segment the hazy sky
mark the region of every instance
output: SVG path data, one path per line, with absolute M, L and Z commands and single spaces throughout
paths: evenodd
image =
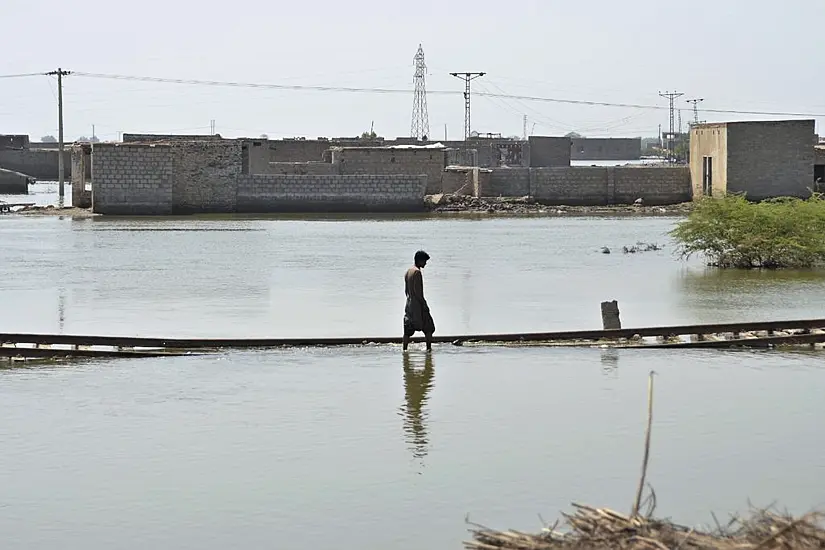
M 489 74 L 473 83 L 473 91 L 554 98 L 666 106 L 658 91 L 675 90 L 686 93 L 678 102 L 685 127 L 693 115 L 687 98 L 702 97 L 705 109 L 817 113 L 817 131 L 825 135 L 825 0 L 694 0 L 687 2 L 618 0 L 494 2 L 490 0 L 460 0 L 388 2 L 384 0 L 308 1 L 249 0 L 238 2 L 163 0 L 118 1 L 114 0 L 0 0 L 4 47 L 0 59 L 0 75 L 43 72 L 58 68 L 93 73 L 252 83 L 289 84 L 412 90 L 413 56 L 421 42 L 428 63 L 427 89 L 457 92 L 427 97 L 432 137 L 458 139 L 463 136 L 463 83 L 447 74 L 452 71 L 484 71 Z M 119 132 L 169 132 L 208 133 L 211 119 L 224 136 L 352 136 L 369 129 L 374 120 L 376 133 L 389 137 L 409 135 L 413 93 L 386 94 L 275 90 L 109 80 L 69 75 L 64 82 L 66 140 L 90 134 L 93 123 L 100 139 L 117 139 Z M 657 124 L 668 125 L 667 111 L 473 97 L 473 130 L 521 136 L 526 113 L 529 133 L 558 136 L 572 130 L 591 136 L 656 136 Z M 0 133 L 29 133 L 34 139 L 57 132 L 56 79 L 40 76 L 0 79 Z M 735 120 L 778 117 L 699 112 L 703 120 Z

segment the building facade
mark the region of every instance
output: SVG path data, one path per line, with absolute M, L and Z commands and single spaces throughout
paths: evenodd
M 635 160 L 641 158 L 641 138 L 572 138 L 571 160 Z
M 697 124 L 692 127 L 690 138 L 690 167 L 694 198 L 744 193 L 749 200 L 761 200 L 783 196 L 804 198 L 809 196 L 814 182 L 814 120 L 785 120 L 781 121 L 757 121 Z

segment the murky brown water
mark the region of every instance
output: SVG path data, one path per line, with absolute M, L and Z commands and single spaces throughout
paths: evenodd
M 552 519 L 573 500 L 627 510 L 632 501 L 641 458 L 647 372 L 659 372 L 650 479 L 658 494 L 660 513 L 688 522 L 709 522 L 711 509 L 720 514 L 776 499 L 797 512 L 824 502 L 817 480 L 823 477 L 821 425 L 825 356 L 816 353 L 628 350 L 520 349 L 437 346 L 430 361 L 417 349 L 405 360 L 396 346 L 242 352 L 199 357 L 87 362 L 0 370 L 0 527 L 6 548 L 226 548 L 230 547 L 351 548 L 458 548 L 465 535 L 464 517 L 497 527 L 540 529 L 537 513 Z M 600 328 L 599 301 L 617 298 L 625 326 L 821 316 L 825 278 L 819 273 L 719 273 L 673 259 L 672 249 L 635 255 L 598 253 L 603 244 L 615 250 L 640 240 L 664 243 L 673 219 L 334 219 L 205 219 L 119 220 L 0 217 L 0 330 L 180 336 L 341 336 L 397 334 L 404 300 L 402 275 L 414 250 L 424 246 L 433 257 L 425 272 L 425 288 L 441 333 Z

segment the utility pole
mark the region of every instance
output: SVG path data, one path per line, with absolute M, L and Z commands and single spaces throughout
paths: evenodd
M 669 99 L 669 132 L 667 142 L 668 160 L 670 163 L 674 163 L 673 152 L 673 145 L 675 118 L 674 102 L 676 98 L 680 97 L 685 94 L 678 92 L 664 92 L 666 93 L 659 92 L 659 96 Z
M 527 126 L 528 118 L 526 114 L 524 114 L 523 117 L 523 140 L 527 142 Z
M 470 89 L 471 90 L 470 82 L 475 79 L 485 75 L 487 73 L 481 72 L 467 72 L 461 73 L 455 72 L 449 74 L 460 79 L 465 82 L 465 90 L 464 94 L 465 102 L 465 141 L 470 137 L 471 129 Z
M 212 119 L 210 121 L 210 135 L 214 135 L 215 133 L 215 121 L 216 120 Z
M 59 120 L 58 135 L 58 149 L 59 153 L 58 162 L 58 178 L 59 206 L 62 207 L 64 203 L 65 190 L 64 189 L 64 140 L 63 117 L 62 77 L 71 74 L 71 71 L 65 71 L 60 68 L 45 74 L 52 76 L 57 76 L 58 82 L 58 114 Z
M 414 79 L 414 95 L 410 136 L 420 140 L 424 140 L 428 138 L 430 134 L 426 93 L 426 86 L 425 82 L 426 72 L 426 66 L 423 48 L 420 44 L 416 54 L 414 57 L 415 66 Z
M 699 123 L 698 108 L 698 104 L 702 102 L 704 98 L 694 98 L 696 99 L 691 99 L 687 100 L 687 102 L 693 104 L 694 121 L 694 125 Z

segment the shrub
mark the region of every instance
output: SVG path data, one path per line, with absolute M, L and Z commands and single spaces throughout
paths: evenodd
M 698 203 L 687 218 L 677 224 L 670 234 L 678 243 L 678 253 L 685 259 L 697 253 L 702 254 L 712 266 L 723 268 L 806 268 L 825 262 L 825 201 L 820 194 L 815 194 L 807 200 L 785 197 L 756 203 L 747 201 L 743 195 L 729 195 L 723 198 L 705 198 Z

